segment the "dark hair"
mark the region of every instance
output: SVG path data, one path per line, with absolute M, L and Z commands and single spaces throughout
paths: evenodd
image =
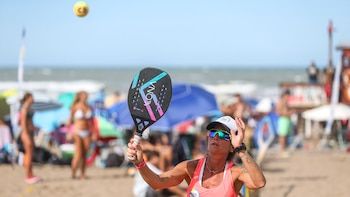
M 226 161 L 232 161 L 232 160 L 234 157 L 235 153 L 233 152 L 229 152 L 228 156 L 227 157 Z
M 20 101 L 20 105 L 22 106 L 27 100 L 28 98 L 32 97 L 32 93 L 28 92 L 26 92 Z
M 291 93 L 289 89 L 286 89 L 282 92 L 282 96 L 289 95 L 291 95 Z

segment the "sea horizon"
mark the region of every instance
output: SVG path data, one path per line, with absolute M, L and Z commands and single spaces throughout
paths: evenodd
M 273 90 L 275 92 L 281 82 L 307 82 L 306 68 L 294 67 L 242 67 L 210 67 L 206 66 L 190 67 L 173 67 L 169 66 L 167 67 L 158 67 L 169 73 L 174 83 L 187 83 L 203 85 L 237 84 L 250 84 L 257 87 L 257 94 L 264 94 L 258 92 L 266 92 L 266 90 Z M 107 94 L 115 91 L 126 92 L 130 86 L 130 82 L 135 74 L 143 67 L 132 66 L 130 67 L 75 67 L 33 67 L 25 66 L 24 71 L 24 81 L 65 81 L 88 80 L 96 81 L 105 84 Z M 17 67 L 12 67 L 8 68 L 0 67 L 0 81 L 17 81 Z

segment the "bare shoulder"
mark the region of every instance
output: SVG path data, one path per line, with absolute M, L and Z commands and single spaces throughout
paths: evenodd
M 191 179 L 192 177 L 199 160 L 197 159 L 195 160 L 187 160 L 180 163 L 176 165 L 176 168 L 183 170 L 185 170 L 187 174 Z

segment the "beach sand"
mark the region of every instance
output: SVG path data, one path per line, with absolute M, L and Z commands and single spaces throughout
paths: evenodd
M 350 154 L 338 151 L 307 151 L 297 151 L 292 153 L 291 157 L 284 159 L 279 158 L 274 155 L 267 155 L 267 157 L 262 165 L 267 181 L 266 186 L 260 190 L 261 197 L 297 197 L 301 196 L 314 197 L 328 197 L 330 196 L 345 197 L 349 196 L 350 177 Z
M 291 197 L 295 196 L 322 197 L 327 197 L 331 196 L 344 197 L 349 196 L 348 189 L 350 185 L 350 154 L 337 151 L 299 151 L 294 152 L 289 158 L 284 159 L 280 159 L 273 154 L 268 154 L 263 164 L 263 168 L 267 181 L 266 187 L 260 190 L 260 197 Z M 45 182 L 33 185 L 26 185 L 23 180 L 23 169 L 19 166 L 11 167 L 11 165 L 0 165 L 0 173 L 2 177 L 0 179 L 0 197 L 39 197 L 43 196 L 58 197 L 74 197 L 81 196 L 88 197 L 111 196 L 132 196 L 133 178 L 125 175 L 127 171 L 123 168 L 117 168 L 101 169 L 94 167 L 88 168 L 89 180 L 72 180 L 70 177 L 70 170 L 68 166 L 63 167 L 50 165 L 35 166 L 35 173 L 43 177 Z

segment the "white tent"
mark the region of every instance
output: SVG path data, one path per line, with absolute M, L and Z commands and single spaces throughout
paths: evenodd
M 305 137 L 310 137 L 312 132 L 312 125 L 311 121 L 315 121 L 317 122 L 324 121 L 328 121 L 328 120 L 332 115 L 333 113 L 333 120 L 343 120 L 350 119 L 350 107 L 346 105 L 338 103 L 334 105 L 333 112 L 332 111 L 332 105 L 329 104 L 322 106 L 309 110 L 306 111 L 302 113 L 303 118 L 305 118 Z
M 308 119 L 306 120 L 321 121 L 327 121 L 331 115 L 331 105 L 327 104 L 329 105 L 325 105 L 309 110 L 308 110 L 302 113 L 303 118 Z M 334 112 L 333 110 L 334 116 L 334 120 L 341 120 L 350 119 L 350 107 L 347 105 L 341 104 L 339 103 L 334 105 Z

